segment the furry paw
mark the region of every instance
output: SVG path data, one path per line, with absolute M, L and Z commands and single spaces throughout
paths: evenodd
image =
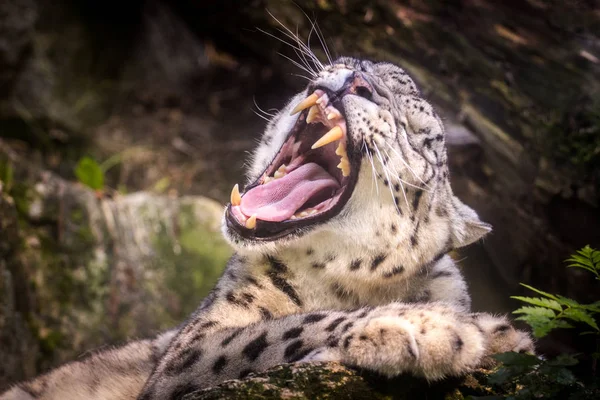
M 478 326 L 482 329 L 487 341 L 485 358 L 482 363 L 483 366 L 493 365 L 496 362 L 489 356 L 494 354 L 513 351 L 520 353 L 529 353 L 533 354 L 535 351 L 534 343 L 530 335 L 526 332 L 515 329 L 505 317 L 498 317 L 487 314 L 479 314 L 476 318 Z
M 342 339 L 342 346 L 344 350 L 344 362 L 367 369 L 373 370 L 388 376 L 393 376 L 412 370 L 419 357 L 419 349 L 415 338 L 413 326 L 408 322 L 398 317 L 376 317 L 368 321 L 361 327 Z

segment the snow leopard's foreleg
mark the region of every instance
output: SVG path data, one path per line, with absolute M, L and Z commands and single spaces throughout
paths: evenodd
M 335 361 L 392 376 L 404 373 L 410 373 L 433 380 L 448 376 L 464 374 L 489 361 L 489 354 L 506 351 L 533 351 L 532 341 L 526 333 L 515 330 L 504 318 L 478 313 L 463 313 L 443 303 L 409 304 L 394 303 L 385 306 L 348 311 L 325 311 L 291 315 L 276 319 L 261 321 L 245 327 L 219 329 L 215 326 L 207 327 L 211 331 L 194 343 L 187 342 L 178 349 L 170 349 L 157 368 L 139 399 L 175 399 L 198 389 L 208 387 L 229 379 L 242 378 L 252 372 L 263 371 L 281 363 L 315 361 Z

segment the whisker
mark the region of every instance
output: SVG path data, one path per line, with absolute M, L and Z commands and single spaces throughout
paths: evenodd
M 268 122 L 271 120 L 268 117 L 261 114 L 257 111 L 256 110 L 252 110 L 255 114 L 256 115 L 262 119 Z
M 409 205 L 408 200 L 406 195 L 406 191 L 404 185 L 405 183 L 407 186 L 411 186 L 420 189 L 422 189 L 419 187 L 411 184 L 405 181 L 400 178 L 400 175 L 395 168 L 395 167 L 391 166 L 393 167 L 395 176 L 398 178 L 398 182 L 400 186 L 405 202 L 407 205 L 407 209 L 409 214 L 413 212 L 412 211 Z M 389 158 L 389 155 L 386 151 L 386 153 Z
M 316 33 L 319 40 L 330 65 L 332 65 L 333 61 L 324 36 L 317 22 L 315 20 L 314 24 L 316 28 Z
M 401 215 L 401 211 L 396 203 L 394 193 L 392 187 L 392 181 L 389 174 L 388 169 L 384 162 L 383 158 L 376 143 L 373 140 L 373 145 L 375 149 L 377 152 L 379 160 L 382 166 L 383 171 L 388 181 L 388 186 L 392 198 L 392 202 L 393 202 L 398 213 L 398 215 Z M 407 205 L 408 207 L 408 203 L 407 201 Z
M 257 28 L 258 31 L 267 35 L 287 45 L 292 48 L 297 55 L 299 55 L 298 51 L 299 52 L 305 55 L 305 50 L 275 35 L 260 28 Z M 311 75 L 315 74 L 315 73 L 309 65 L 308 68 L 311 71 L 306 71 L 312 74 Z M 288 36 L 284 31 L 278 30 L 279 31 L 285 34 Z M 302 69 L 307 70 L 306 68 L 302 67 Z M 297 62 L 293 61 L 296 65 L 297 65 Z M 287 58 L 292 61 L 289 57 L 285 57 Z M 277 53 L 280 54 L 281 56 L 281 53 Z
M 308 56 L 312 58 L 317 66 L 318 66 L 323 70 L 324 66 L 316 56 L 304 42 L 288 28 L 278 19 L 269 11 L 267 9 L 267 13 L 287 32 L 282 32 L 289 38 L 296 41 L 299 47 L 306 51 Z
M 372 155 L 369 150 L 367 145 L 366 148 L 366 152 L 368 156 L 372 167 L 372 173 L 374 182 L 375 180 L 376 192 L 379 197 L 379 192 L 377 178 L 376 174 L 377 174 L 373 159 Z
M 258 111 L 259 111 L 264 115 L 271 117 L 274 117 L 276 114 L 268 112 L 264 110 L 258 105 L 256 101 L 256 97 L 253 96 L 253 102 Z
M 297 47 L 297 46 L 273 34 L 262 29 L 257 27 L 256 30 L 279 41 L 289 46 L 294 49 L 302 51 L 301 50 L 301 49 Z
M 404 157 L 400 154 L 398 152 L 392 145 L 386 142 L 386 145 L 397 155 L 400 160 L 413 175 L 416 179 L 417 179 L 427 187 L 429 187 L 429 185 L 418 176 L 410 166 L 404 159 Z
M 367 148 L 365 139 L 363 137 L 362 142 L 362 147 L 364 150 L 365 154 L 368 154 L 368 148 Z M 374 178 L 371 182 L 371 196 L 373 196 L 374 182 Z M 368 158 L 368 155 L 367 156 Z
M 400 177 L 400 173 L 398 171 L 392 164 L 387 167 L 391 168 L 394 175 L 397 179 L 408 186 L 418 189 L 421 189 L 425 191 L 430 191 L 430 189 L 425 189 L 420 186 L 418 186 L 404 180 Z M 387 156 L 387 157 L 391 159 L 391 158 L 390 154 L 385 150 L 387 149 L 382 149 L 382 150 Z
M 306 75 L 292 73 L 291 75 L 303 78 L 309 81 L 312 81 L 312 78 L 305 76 Z
M 298 62 L 287 56 L 282 53 L 278 52 L 277 53 L 277 54 L 289 60 L 290 61 L 299 68 L 310 74 L 314 77 L 318 76 L 316 74 L 316 73 L 311 70 L 308 69 Z
M 327 45 L 323 34 L 316 20 L 316 16 L 312 21 L 309 16 L 299 5 L 295 3 L 296 5 L 305 16 L 312 26 L 311 31 L 314 29 L 317 36 L 327 58 L 330 65 L 333 64 L 332 58 Z M 309 37 L 310 39 L 310 34 Z
M 307 58 L 306 60 L 306 52 L 302 52 L 302 56 L 305 65 L 314 72 L 317 73 L 319 72 L 314 69 L 314 61 L 311 62 L 313 62 L 313 66 L 311 66 Z M 310 53 L 309 56 L 310 57 L 312 53 L 312 50 L 310 50 L 310 37 L 311 33 L 310 31 L 308 37 L 307 41 L 308 45 L 307 46 L 309 50 L 307 51 Z M 296 39 L 300 46 L 299 34 L 298 29 L 298 28 L 297 28 L 295 37 L 298 39 Z

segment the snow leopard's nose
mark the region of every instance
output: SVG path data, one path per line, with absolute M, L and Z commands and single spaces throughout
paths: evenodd
M 365 74 L 361 72 L 344 68 L 335 68 L 323 71 L 317 79 L 309 86 L 308 91 L 310 93 L 317 89 L 323 90 L 329 94 L 332 100 L 341 98 L 348 94 L 352 94 L 366 98 L 370 100 L 372 98 L 373 88 Z
M 354 71 L 352 75 L 348 78 L 344 86 L 341 91 L 340 98 L 347 94 L 353 94 L 358 96 L 363 97 L 369 100 L 372 98 L 373 88 L 372 86 L 366 78 L 362 72 Z

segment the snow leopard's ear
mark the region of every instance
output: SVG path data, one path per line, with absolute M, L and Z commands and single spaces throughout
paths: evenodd
M 457 198 L 457 197 L 452 196 L 453 213 L 451 215 L 451 226 L 453 247 L 456 248 L 462 247 L 470 244 L 480 239 L 492 230 L 492 226 L 481 221 L 475 211 L 463 203 Z

